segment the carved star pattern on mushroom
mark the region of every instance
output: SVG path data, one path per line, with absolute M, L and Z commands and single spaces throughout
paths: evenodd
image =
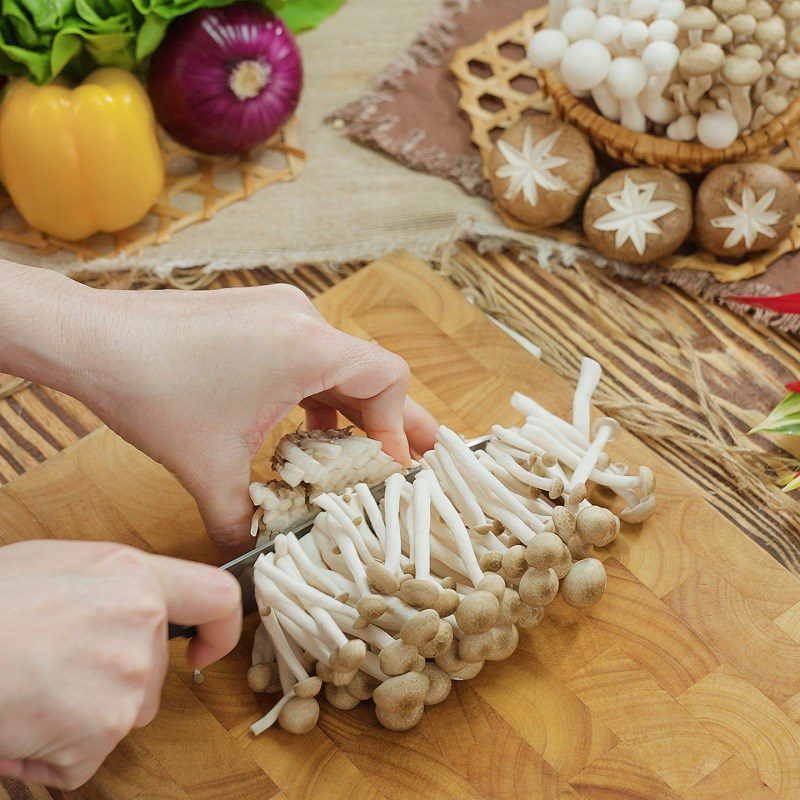
M 783 216 L 778 212 L 769 210 L 776 197 L 776 192 L 774 188 L 768 190 L 757 200 L 751 187 L 747 186 L 743 191 L 740 205 L 730 198 L 725 198 L 725 202 L 732 215 L 711 219 L 711 225 L 717 228 L 729 228 L 730 232 L 724 243 L 724 248 L 732 248 L 743 240 L 748 248 L 752 246 L 759 234 L 772 238 L 777 235 L 773 227 Z
M 598 231 L 615 231 L 615 246 L 620 249 L 629 239 L 640 256 L 646 251 L 646 234 L 661 235 L 661 230 L 654 221 L 665 216 L 678 208 L 674 202 L 653 200 L 657 186 L 656 182 L 637 184 L 626 176 L 622 190 L 607 195 L 606 200 L 613 210 L 595 220 L 594 226 Z
M 554 175 L 552 171 L 567 164 L 570 159 L 550 154 L 562 132 L 560 128 L 534 144 L 532 127 L 526 127 L 521 151 L 504 140 L 498 140 L 498 147 L 507 163 L 501 166 L 496 173 L 497 177 L 510 179 L 505 195 L 506 200 L 511 200 L 522 191 L 524 198 L 530 205 L 535 206 L 538 201 L 538 187 L 551 191 L 563 191 L 574 194 L 575 190 L 561 177 Z

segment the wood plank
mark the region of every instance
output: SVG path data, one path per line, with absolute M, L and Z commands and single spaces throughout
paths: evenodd
M 683 476 L 632 436 L 622 435 L 614 451 L 630 463 L 650 463 L 659 479 L 659 512 L 643 526 L 627 526 L 604 558 L 609 575 L 608 593 L 596 607 L 583 612 L 556 601 L 539 627 L 521 636 L 519 651 L 506 663 L 488 665 L 474 680 L 458 684 L 446 702 L 427 711 L 418 729 L 398 734 L 381 729 L 368 702 L 349 713 L 323 707 L 319 728 L 301 739 L 275 729 L 255 740 L 247 729 L 272 700 L 251 695 L 245 684 L 253 620 L 235 653 L 206 670 L 204 684 L 196 685 L 183 658 L 185 643 L 173 642 L 162 710 L 150 726 L 130 734 L 94 778 L 77 792 L 52 794 L 72 800 L 227 798 L 358 800 L 476 799 L 711 800 L 727 796 L 757 800 L 797 800 L 796 756 L 800 729 L 800 583 L 702 499 L 690 476 Z M 467 434 L 483 433 L 492 422 L 518 420 L 506 401 L 519 388 L 559 412 L 568 409 L 572 389 L 490 323 L 451 286 L 408 257 L 394 256 L 365 269 L 317 300 L 321 312 L 345 330 L 394 348 L 411 363 L 411 394 L 433 408 L 442 421 Z M 0 491 L 0 543 L 38 537 L 113 539 L 158 552 L 213 562 L 217 557 L 205 537 L 193 502 L 170 474 L 102 428 Z M 256 458 L 254 474 L 268 474 L 269 441 Z M 295 413 L 271 437 L 270 442 L 301 419 Z

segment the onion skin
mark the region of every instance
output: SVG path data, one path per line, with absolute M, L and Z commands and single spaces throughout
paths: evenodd
M 275 14 L 255 2 L 240 2 L 220 9 L 201 9 L 173 21 L 163 41 L 151 60 L 148 90 L 158 121 L 176 141 L 191 149 L 210 154 L 229 154 L 243 152 L 267 140 L 287 122 L 297 105 L 302 87 L 303 74 L 300 53 L 288 28 Z

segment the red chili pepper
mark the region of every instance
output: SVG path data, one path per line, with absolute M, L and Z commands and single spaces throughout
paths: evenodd
M 785 385 L 786 389 L 791 392 L 800 393 L 800 381 L 795 381 Z
M 800 293 L 787 294 L 767 297 L 757 296 L 730 296 L 726 298 L 730 301 L 763 308 L 781 313 L 790 314 L 800 314 Z

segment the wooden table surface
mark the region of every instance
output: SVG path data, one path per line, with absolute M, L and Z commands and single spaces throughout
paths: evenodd
M 247 728 L 270 702 L 253 696 L 244 684 L 249 642 L 207 671 L 204 684 L 195 685 L 182 658 L 182 643 L 174 643 L 162 710 L 153 724 L 128 736 L 85 789 L 51 798 L 292 798 L 566 798 L 666 800 L 796 800 L 800 795 L 800 581 L 709 505 L 690 476 L 683 475 L 627 433 L 615 448 L 627 461 L 651 464 L 659 480 L 659 511 L 645 526 L 627 528 L 604 556 L 610 579 L 607 594 L 595 608 L 578 612 L 557 600 L 540 626 L 522 637 L 519 651 L 507 662 L 487 666 L 475 680 L 460 683 L 446 703 L 429 710 L 419 728 L 399 735 L 379 728 L 367 703 L 350 713 L 324 708 L 319 729 L 300 739 L 276 729 L 255 740 Z M 513 388 L 529 392 L 563 413 L 572 394 L 565 382 L 492 325 L 450 285 L 407 257 L 395 257 L 364 270 L 319 298 L 318 307 L 334 324 L 402 353 L 413 369 L 411 392 L 450 425 L 468 435 L 483 433 L 492 422 L 517 419 L 506 403 Z M 192 500 L 163 469 L 102 428 L 0 490 L 0 543 L 33 537 L 115 538 L 150 550 L 213 561 Z M 41 788 L 7 784 L 6 794 L 14 800 L 48 797 Z

